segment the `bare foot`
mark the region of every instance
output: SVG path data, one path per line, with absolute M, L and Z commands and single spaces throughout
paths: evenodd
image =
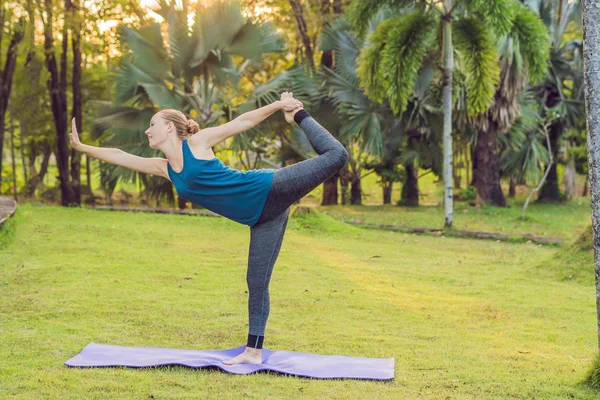
M 301 106 L 292 111 L 284 111 L 284 115 L 286 122 L 290 123 L 294 122 L 294 117 L 297 112 L 303 109 L 303 106 Z M 291 92 L 283 92 L 281 95 L 280 99 L 283 100 L 287 98 L 293 98 L 293 93 Z
M 246 347 L 245 351 L 232 359 L 222 362 L 226 365 L 245 364 L 262 364 L 262 350 L 253 348 Z

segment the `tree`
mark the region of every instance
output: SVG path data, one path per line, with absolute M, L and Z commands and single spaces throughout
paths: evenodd
M 501 164 L 500 160 L 501 150 L 499 139 L 510 127 L 520 114 L 519 99 L 521 94 L 526 88 L 528 83 L 534 83 L 542 79 L 546 74 L 549 55 L 548 33 L 544 25 L 535 13 L 517 3 L 513 7 L 509 30 L 498 42 L 500 79 L 494 94 L 494 100 L 490 108 L 483 113 L 473 118 L 472 123 L 477 130 L 477 135 L 474 153 L 473 185 L 477 188 L 478 201 L 484 202 L 503 207 L 506 203 L 500 184 L 501 170 Z
M 81 79 L 82 75 L 81 38 L 81 23 L 80 4 L 79 0 L 65 0 L 65 4 L 66 12 L 69 16 L 70 26 L 72 36 L 71 40 L 73 59 L 72 72 L 73 70 L 72 81 L 72 117 L 75 118 L 78 132 L 82 132 L 82 100 Z M 81 204 L 81 154 L 73 149 L 70 154 L 71 182 L 74 193 L 74 200 L 76 204 Z
M 3 68 L 0 64 L 0 188 L 2 179 L 2 160 L 5 129 L 5 123 L 6 113 L 11 92 L 19 45 L 24 38 L 26 22 L 24 17 L 20 17 L 16 23 L 11 23 L 14 14 L 8 9 L 8 5 L 4 3 L 0 5 L 0 45 L 2 42 L 6 24 L 10 28 L 8 31 L 10 38 L 5 57 L 5 62 Z M 6 23 L 7 19 L 9 23 Z
M 348 14 L 349 18 L 359 35 L 364 35 L 370 18 L 381 8 L 391 7 L 396 11 L 369 36 L 368 45 L 363 48 L 360 60 L 359 74 L 361 83 L 369 97 L 379 102 L 387 98 L 394 113 L 406 110 L 416 77 L 425 58 L 434 49 L 443 49 L 444 58 L 441 68 L 443 72 L 444 152 L 444 182 L 445 226 L 450 227 L 452 223 L 452 97 L 453 54 L 459 54 L 458 61 L 465 73 L 465 81 L 468 88 L 468 113 L 473 116 L 480 114 L 489 108 L 493 100 L 494 90 L 499 74 L 496 64 L 496 52 L 493 38 L 502 36 L 509 30 L 511 23 L 513 0 L 504 0 L 492 2 L 480 0 L 461 0 L 454 3 L 450 0 L 446 0 L 441 4 L 427 1 L 389 0 L 370 0 L 351 3 Z M 453 33 L 461 36 L 455 43 L 452 38 Z
M 293 12 L 297 23 L 298 33 L 302 41 L 304 52 L 306 57 L 306 61 L 310 67 L 313 72 L 315 71 L 313 47 L 310 39 L 306 22 L 304 16 L 301 4 L 300 4 L 299 0 L 289 0 Z
M 349 182 L 348 175 L 348 165 L 346 164 L 343 169 L 328 179 L 323 184 L 323 192 L 321 205 L 338 205 L 338 181 L 342 176 L 342 204 L 346 204 L 347 198 L 347 187 Z M 322 27 L 324 30 L 331 26 L 331 18 L 337 18 L 342 12 L 342 5 L 340 0 L 338 0 L 332 4 L 329 0 L 321 0 L 320 9 L 320 14 L 322 21 Z M 321 68 L 327 68 L 332 69 L 334 64 L 334 49 L 327 49 L 322 51 L 321 62 Z M 332 104 L 323 104 L 324 108 L 319 107 L 319 119 L 322 120 L 321 116 L 328 115 L 330 120 L 333 109 Z M 337 129 L 329 131 L 336 135 L 341 124 L 339 120 L 334 122 Z
M 434 64 L 431 60 L 432 54 L 423 64 L 414 83 L 414 92 L 405 112 L 396 115 L 386 101 L 379 103 L 369 99 L 360 85 L 356 63 L 364 43 L 361 39 L 353 35 L 345 19 L 340 19 L 332 26 L 325 29 L 321 37 L 321 46 L 323 50 L 334 49 L 337 59 L 333 69 L 324 68 L 322 73 L 325 78 L 325 95 L 335 106 L 335 114 L 342 123 L 340 129 L 340 135 L 343 141 L 352 144 L 348 149 L 350 154 L 349 163 L 350 179 L 353 183 L 351 193 L 351 204 L 361 204 L 360 180 L 363 176 L 362 169 L 371 169 L 380 175 L 385 190 L 389 192 L 392 182 L 402 176 L 404 181 L 401 199 L 403 204 L 417 206 L 419 197 L 418 188 L 418 167 L 432 169 L 439 174 L 441 167 L 441 154 L 438 150 L 440 141 L 435 132 L 441 131 L 440 109 L 431 104 L 430 90 L 434 75 Z M 369 29 L 374 30 L 387 19 L 388 13 L 382 9 L 369 23 Z M 401 174 L 397 167 L 399 163 L 404 168 Z
M 567 132 L 571 129 L 578 129 L 585 112 L 584 108 L 582 83 L 581 36 L 581 15 L 579 1 L 553 0 L 526 0 L 525 4 L 537 13 L 545 24 L 550 34 L 549 39 L 551 48 L 547 73 L 542 82 L 534 87 L 536 95 L 539 100 L 542 119 L 548 110 L 559 115 L 555 118 L 549 128 L 550 142 L 555 162 L 551 167 L 547 178 L 540 191 L 537 201 L 546 202 L 555 202 L 562 201 L 558 183 L 557 164 L 561 148 L 561 141 L 567 136 Z
M 584 82 L 587 119 L 588 143 L 588 157 L 591 193 L 591 203 L 594 249 L 596 294 L 598 347 L 600 353 L 600 80 L 597 76 L 600 72 L 600 24 L 599 11 L 596 7 L 596 2 L 592 0 L 581 0 L 583 36 Z
M 56 149 L 55 153 L 60 182 L 61 196 L 61 205 L 68 206 L 78 203 L 71 183 L 69 171 L 69 150 L 67 140 L 67 63 L 68 41 L 68 26 L 65 22 L 63 26 L 62 39 L 62 48 L 60 66 L 60 70 L 57 63 L 54 51 L 54 8 L 51 0 L 44 0 L 44 6 L 40 8 L 40 16 L 43 22 L 44 36 L 44 45 L 46 66 L 50 75 L 48 82 L 48 88 L 50 95 L 51 105 L 56 133 Z

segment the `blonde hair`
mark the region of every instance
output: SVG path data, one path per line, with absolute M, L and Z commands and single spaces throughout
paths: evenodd
M 185 139 L 194 134 L 200 130 L 198 123 L 192 119 L 188 119 L 181 111 L 173 109 L 166 109 L 160 111 L 161 115 L 165 120 L 174 124 L 178 138 L 181 140 Z

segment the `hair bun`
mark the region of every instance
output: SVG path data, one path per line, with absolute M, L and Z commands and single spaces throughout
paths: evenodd
M 195 120 L 191 119 L 188 119 L 187 122 L 187 131 L 189 135 L 192 135 L 196 133 L 201 130 L 200 129 L 198 124 Z

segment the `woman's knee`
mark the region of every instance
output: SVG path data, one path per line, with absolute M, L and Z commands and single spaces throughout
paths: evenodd
M 335 165 L 338 170 L 342 168 L 347 162 L 349 156 L 347 150 L 340 144 L 341 145 L 334 150 L 333 149 L 334 158 L 335 162 L 334 160 Z

